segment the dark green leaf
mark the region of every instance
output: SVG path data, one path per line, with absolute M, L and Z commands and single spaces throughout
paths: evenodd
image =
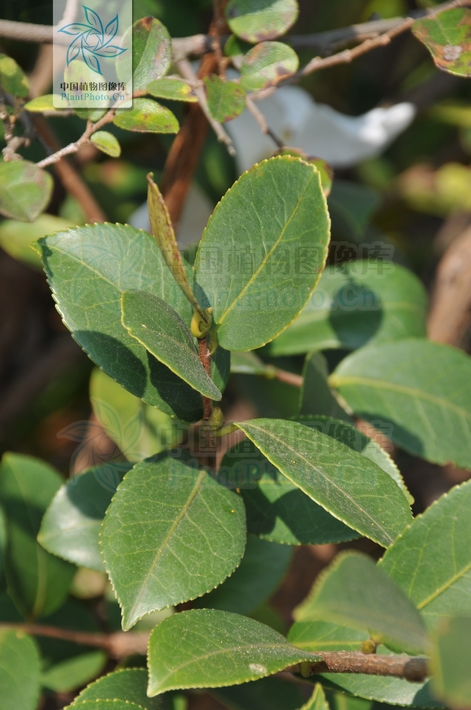
M 360 651 L 362 642 L 366 640 L 370 637 L 366 631 L 362 631 L 327 621 L 316 620 L 312 621 L 296 621 L 291 627 L 288 636 L 288 640 L 296 646 L 305 650 L 314 652 L 319 651 Z
M 148 676 L 146 669 L 121 669 L 102 677 L 82 691 L 75 700 L 72 706 L 74 707 L 78 703 L 86 701 L 109 700 L 115 699 L 123 701 L 131 701 L 137 704 L 146 710 L 158 710 L 161 706 L 160 700 L 151 699 L 147 696 L 146 691 Z
M 220 400 L 222 396 L 218 389 L 206 372 L 201 362 L 191 333 L 176 311 L 164 301 L 155 295 L 140 291 L 125 291 L 121 296 L 122 314 L 122 321 L 129 334 L 133 337 L 161 362 L 196 390 L 208 398 L 215 400 Z
M 356 674 L 322 674 L 319 678 L 325 686 L 341 692 L 382 703 L 405 707 L 422 708 L 426 710 L 431 710 L 444 707 L 432 696 L 430 680 L 423 683 L 412 683 L 406 680 L 388 677 L 375 677 L 370 675 Z
M 7 543 L 8 539 L 7 534 L 7 522 L 5 514 L 2 508 L 0 508 L 0 589 L 2 592 L 6 588 L 5 571 L 5 564 Z
M 399 446 L 423 458 L 438 463 L 452 462 L 459 466 L 471 469 L 471 451 L 468 443 L 471 435 L 471 360 L 468 355 L 450 346 L 419 339 L 411 339 L 361 349 L 343 360 L 330 378 L 330 384 L 337 389 L 355 414 L 369 421 L 380 418 L 391 425 L 390 438 Z
M 380 343 L 412 337 L 426 337 L 427 295 L 420 281 L 408 270 L 396 264 L 372 260 L 360 260 L 326 268 L 316 289 L 307 306 L 285 332 L 270 344 L 270 354 L 278 356 L 332 348 L 356 349 L 367 343 Z
M 177 133 L 179 129 L 179 125 L 177 119 L 171 111 L 165 107 L 150 99 L 139 98 L 134 100 L 132 108 L 116 112 L 115 118 L 113 120 L 114 124 L 123 129 L 136 132 L 153 133 Z
M 151 697 L 167 690 L 202 687 L 211 688 L 228 686 L 254 680 L 273 674 L 286 667 L 304 660 L 313 662 L 319 659 L 315 655 L 296 649 L 279 633 L 249 618 L 217 610 L 204 609 L 180 613 L 161 622 L 153 631 L 149 643 L 148 662 L 150 674 L 148 692 Z
M 300 710 L 330 710 L 325 695 L 322 685 L 318 683 L 315 686 L 314 692 L 309 700 Z
M 67 707 L 72 707 L 77 710 L 144 710 L 143 707 L 133 702 L 111 699 L 113 700 L 92 700 L 75 703 Z
M 212 695 L 231 710 L 297 710 L 303 701 L 303 697 L 298 687 L 293 684 L 272 676 L 257 681 L 211 691 Z
M 201 396 L 154 358 L 126 331 L 121 322 L 120 294 L 126 290 L 143 290 L 158 296 L 175 309 L 186 323 L 190 323 L 191 307 L 172 277 L 154 239 L 147 233 L 128 226 L 104 224 L 97 224 L 59 233 L 38 242 L 53 293 L 64 320 L 76 340 L 105 372 L 136 396 L 167 413 L 187 421 L 201 418 Z
M 150 83 L 147 87 L 146 92 L 157 98 L 162 98 L 170 100 L 189 102 L 197 102 L 197 98 L 191 86 L 181 79 L 173 78 L 160 78 Z
M 379 564 L 397 584 L 401 587 L 420 611 L 429 629 L 435 628 L 439 622 L 451 614 L 471 616 L 471 517 L 469 513 L 471 506 L 471 482 L 467 482 L 451 490 L 448 494 L 444 495 L 422 514 L 416 518 L 397 540 Z
M 218 475 L 221 482 L 241 489 L 246 508 L 248 531 L 264 539 L 281 544 L 293 545 L 306 544 L 321 544 L 346 541 L 358 536 L 354 531 L 321 507 L 288 479 L 280 473 L 250 441 L 244 441 L 228 451 L 223 459 Z
M 121 148 L 119 143 L 115 136 L 106 131 L 97 131 L 91 136 L 90 140 L 99 150 L 112 157 L 119 157 L 121 153 Z
M 123 628 L 127 630 L 146 614 L 203 595 L 224 581 L 240 563 L 245 547 L 245 518 L 242 500 L 235 493 L 220 486 L 203 470 L 198 470 L 195 461 L 186 463 L 163 455 L 154 462 L 145 462 L 137 465 L 124 478 L 107 512 L 101 534 L 101 542 L 104 561 L 123 611 Z
M 410 508 L 404 495 L 393 480 L 380 467 L 336 440 L 300 424 L 283 420 L 256 419 L 242 424 L 237 424 L 270 461 L 293 483 L 316 502 L 337 518 L 355 530 L 384 546 L 388 547 L 411 520 Z
M 130 465 L 124 463 L 116 464 L 110 463 L 92 469 L 71 479 L 58 490 L 43 519 L 38 537 L 39 542 L 48 551 L 62 558 L 81 566 L 100 571 L 104 570 L 98 543 L 100 529 L 107 508 L 124 474 L 130 469 Z
M 328 384 L 328 369 L 327 362 L 321 353 L 314 353 L 306 357 L 303 373 L 303 383 L 300 394 L 300 415 L 324 415 L 342 420 L 350 420 L 350 418 L 336 400 Z
M 36 645 L 30 637 L 19 631 L 0 630 L 0 672 L 1 704 L 2 710 L 35 710 L 38 702 L 40 687 L 39 681 L 40 659 Z
M 297 71 L 299 64 L 298 57 L 292 48 L 282 42 L 260 42 L 243 57 L 241 68 L 241 84 L 248 91 L 257 91 L 276 84 L 282 80 L 287 78 Z
M 424 43 L 429 50 L 437 67 L 455 75 L 467 77 L 471 76 L 471 43 L 470 39 L 471 15 L 471 10 L 464 8 L 445 10 L 432 18 L 424 18 L 415 22 L 412 29 L 415 36 Z
M 216 75 L 211 75 L 204 78 L 204 83 L 206 88 L 209 112 L 214 119 L 219 122 L 225 122 L 235 118 L 245 109 L 246 103 L 246 94 L 244 89 L 238 84 L 232 81 L 224 80 Z
M 231 577 L 223 584 L 197 601 L 195 605 L 201 607 L 217 609 L 246 615 L 250 614 L 273 594 L 285 575 L 292 557 L 292 550 L 288 547 L 265 541 L 253 536 L 248 536 L 246 550 L 239 566 Z
M 4 455 L 0 469 L 0 500 L 7 514 L 9 543 L 6 570 L 8 590 L 22 614 L 28 618 L 37 618 L 49 614 L 62 605 L 67 595 L 75 570 L 73 566 L 46 552 L 36 541 L 43 515 L 52 498 L 62 483 L 62 479 L 56 471 L 46 464 L 31 457 L 9 453 Z
M 435 635 L 434 643 L 431 654 L 431 671 L 433 675 L 433 686 L 435 694 L 449 706 L 462 708 L 471 706 L 471 617 L 463 617 L 455 616 L 442 625 Z
M 145 90 L 149 83 L 165 75 L 170 65 L 172 56 L 171 39 L 165 26 L 156 18 L 148 16 L 138 20 L 125 33 L 121 43 L 123 48 L 129 49 L 117 57 L 116 66 L 117 75 L 122 81 L 126 81 L 131 74 L 133 78 L 133 90 Z M 132 45 L 132 52 L 129 50 Z
M 6 93 L 23 98 L 27 96 L 29 91 L 29 84 L 27 79 L 21 68 L 14 59 L 4 54 L 0 54 L 0 85 Z
M 99 675 L 103 670 L 107 661 L 107 656 L 103 651 L 97 650 L 86 653 L 82 653 L 72 658 L 62 661 L 46 671 L 41 672 L 41 685 L 49 690 L 59 693 L 67 693 L 75 690 Z
M 274 378 L 276 375 L 276 369 L 273 365 L 264 363 L 253 351 L 243 352 L 233 352 L 231 354 L 231 372 L 236 373 L 250 375 L 262 375 L 270 379 Z
M 213 316 L 220 345 L 230 350 L 251 350 L 264 344 L 278 335 L 302 309 L 316 285 L 325 260 L 329 235 L 329 220 L 318 172 L 315 167 L 288 156 L 264 161 L 244 174 L 227 193 L 218 205 L 209 221 L 199 246 L 195 267 L 197 280 L 214 310 Z
M 423 620 L 415 607 L 402 590 L 368 556 L 357 553 L 345 553 L 338 556 L 335 561 L 321 577 L 304 603 L 296 608 L 295 619 L 300 621 L 323 620 L 347 625 L 361 630 L 365 628 L 381 638 L 383 643 L 400 652 L 418 653 L 427 649 L 428 639 Z
M 274 155 L 289 155 L 300 158 L 306 162 L 313 164 L 318 170 L 320 174 L 322 188 L 326 197 L 329 196 L 332 188 L 333 176 L 333 169 L 324 159 L 308 156 L 302 149 L 286 147 L 281 149 Z
M 260 41 L 273 39 L 285 33 L 296 21 L 298 14 L 298 4 L 296 0 L 230 0 L 225 11 L 229 26 L 234 33 L 246 41 L 255 43 Z
M 52 193 L 53 181 L 49 173 L 36 167 L 33 163 L 22 160 L 7 162 L 0 162 L 0 213 L 7 217 L 23 221 L 32 221 L 47 207 Z

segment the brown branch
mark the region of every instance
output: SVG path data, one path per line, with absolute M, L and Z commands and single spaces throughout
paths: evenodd
M 302 387 L 303 383 L 303 377 L 294 373 L 277 368 L 275 368 L 272 376 L 280 381 L 295 387 Z
M 279 150 L 285 147 L 285 145 L 275 132 L 268 126 L 266 119 L 264 115 L 258 108 L 252 99 L 248 95 L 246 101 L 247 108 L 252 114 L 259 125 L 263 133 L 271 138 Z
M 308 674 L 303 673 L 304 667 L 299 664 L 286 670 L 305 675 L 327 673 L 349 673 L 402 678 L 412 682 L 422 682 L 428 677 L 427 659 L 423 657 L 396 656 L 369 654 L 364 654 L 360 652 L 325 652 L 321 651 L 317 653 L 322 657 L 322 661 L 310 664 Z

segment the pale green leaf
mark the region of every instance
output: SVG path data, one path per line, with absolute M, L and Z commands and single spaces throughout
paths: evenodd
M 471 615 L 471 482 L 466 482 L 441 497 L 411 523 L 384 556 L 379 564 L 387 573 L 404 591 L 420 611 L 429 629 L 434 629 L 440 621 L 451 615 Z
M 46 552 L 39 544 L 36 539 L 44 512 L 63 481 L 58 473 L 48 465 L 32 457 L 9 453 L 4 455 L 0 468 L 0 500 L 7 516 L 9 545 L 6 563 L 6 573 L 9 592 L 18 608 L 25 617 L 34 619 L 49 614 L 62 605 L 67 595 L 75 569 L 72 565 Z
M 220 400 L 222 396 L 218 389 L 206 372 L 200 359 L 190 331 L 175 310 L 159 297 L 142 291 L 125 291 L 122 295 L 122 318 L 123 324 L 127 331 L 156 358 L 192 387 L 203 395 L 214 400 Z
M 208 109 L 212 117 L 217 121 L 222 123 L 232 120 L 242 113 L 246 105 L 246 94 L 244 89 L 239 84 L 232 81 L 222 79 L 216 75 L 211 75 L 204 78 L 204 83 L 206 88 L 208 105 Z
M 165 107 L 150 99 L 140 98 L 134 99 L 132 108 L 116 112 L 115 118 L 113 120 L 114 124 L 123 129 L 136 132 L 151 133 L 177 133 L 179 129 L 179 125 L 177 119 L 171 111 Z
M 191 307 L 175 282 L 152 236 L 129 226 L 105 224 L 99 224 L 57 233 L 38 242 L 47 274 L 59 311 L 75 339 L 104 371 L 133 394 L 166 413 L 187 421 L 201 418 L 201 396 L 150 354 L 122 326 L 120 298 L 124 290 L 144 290 L 157 296 L 174 308 L 189 326 L 191 316 Z
M 149 16 L 138 20 L 124 34 L 121 44 L 127 51 L 119 55 L 116 62 L 117 77 L 126 82 L 128 78 L 132 73 L 134 90 L 145 90 L 149 83 L 165 75 L 170 65 L 172 56 L 171 39 L 165 26 L 156 18 Z
M 27 96 L 29 91 L 29 83 L 23 71 L 14 59 L 4 54 L 0 54 L 0 85 L 6 93 L 23 98 Z
M 40 660 L 37 648 L 33 640 L 22 632 L 16 631 L 0 630 L 0 672 L 1 704 L 2 710 L 36 710 L 39 697 L 40 686 L 39 682 Z
M 230 0 L 225 11 L 229 26 L 233 33 L 247 41 L 255 43 L 260 41 L 273 39 L 285 33 L 296 21 L 298 14 L 298 4 L 296 0 Z
M 330 385 L 336 388 L 355 414 L 369 421 L 379 419 L 391 424 L 390 438 L 399 446 L 416 455 L 436 463 L 452 462 L 465 468 L 471 468 L 471 450 L 469 446 L 471 435 L 471 359 L 465 353 L 449 346 L 420 339 L 410 339 L 361 349 L 343 360 L 330 378 Z
M 467 8 L 458 8 L 444 11 L 431 18 L 424 18 L 415 22 L 412 29 L 413 34 L 424 43 L 429 50 L 437 67 L 452 74 L 467 77 L 471 77 L 471 70 L 470 66 L 471 56 L 470 30 L 471 24 L 471 11 Z
M 340 266 L 328 266 L 323 273 L 315 291 L 306 307 L 284 333 L 270 344 L 270 354 L 275 356 L 302 353 L 310 351 L 335 348 L 356 349 L 366 344 L 375 344 L 412 337 L 426 337 L 427 293 L 420 281 L 411 272 L 397 264 L 374 260 L 359 260 L 344 263 Z
M 38 540 L 45 549 L 54 554 L 77 565 L 98 571 L 104 570 L 98 543 L 100 529 L 106 511 L 117 488 L 125 473 L 130 469 L 130 465 L 123 463 L 108 463 L 94 468 L 71 479 L 58 490 L 43 518 L 38 536 Z
M 226 194 L 216 208 L 208 223 L 198 249 L 195 268 L 197 281 L 208 301 L 214 308 L 213 316 L 220 345 L 230 350 L 251 350 L 268 342 L 284 330 L 305 305 L 317 283 L 325 261 L 329 236 L 329 218 L 317 168 L 289 156 L 274 158 L 260 163 L 244 174 Z
M 91 135 L 90 141 L 100 150 L 111 157 L 119 157 L 121 153 L 121 148 L 118 141 L 114 135 L 106 131 L 98 131 Z
M 22 221 L 12 220 L 5 220 L 0 223 L 0 246 L 12 257 L 19 260 L 33 268 L 43 269 L 41 259 L 37 252 L 33 247 L 33 243 L 37 240 L 42 237 L 60 230 L 64 230 L 74 226 L 72 222 L 53 215 L 45 214 L 41 214 L 32 223 L 26 223 Z
M 449 706 L 465 708 L 471 706 L 471 617 L 454 616 L 441 626 L 434 636 L 434 643 L 431 653 L 431 669 L 433 681 L 433 686 L 436 696 Z
M 22 160 L 7 162 L 0 162 L 0 213 L 9 218 L 24 221 L 33 221 L 47 206 L 52 195 L 53 181 L 51 175 L 45 171 L 38 168 L 31 162 Z
M 388 547 L 411 520 L 411 512 L 405 496 L 388 474 L 375 464 L 343 444 L 315 430 L 294 422 L 284 420 L 256 419 L 238 425 L 268 459 L 285 476 L 311 498 L 334 516 L 355 530 L 384 546 Z
M 51 668 L 41 673 L 41 685 L 49 690 L 59 693 L 67 693 L 75 690 L 99 675 L 103 670 L 107 662 L 107 656 L 103 651 L 95 650 L 87 653 L 83 653 L 58 663 Z
M 350 417 L 346 413 L 339 404 L 333 394 L 328 384 L 328 370 L 327 361 L 321 353 L 313 353 L 306 357 L 303 372 L 303 382 L 300 393 L 300 403 L 299 410 L 301 415 L 324 415 L 342 420 L 350 421 Z
M 321 575 L 307 599 L 295 610 L 295 620 L 300 621 L 322 620 L 347 625 L 361 630 L 366 628 L 380 638 L 382 642 L 400 652 L 418 653 L 427 649 L 428 639 L 424 623 L 418 611 L 400 587 L 367 556 L 359 553 L 345 553 L 338 556 L 332 565 Z
M 77 710 L 145 710 L 142 706 L 130 701 L 125 701 L 116 699 L 111 699 L 107 700 L 92 700 L 75 703 L 71 706 Z
M 28 102 L 24 106 L 25 110 L 32 112 L 36 112 L 40 113 L 54 111 L 58 111 L 61 109 L 69 109 L 70 107 L 68 101 L 59 95 L 47 94 L 35 98 Z
M 321 684 L 317 683 L 315 686 L 314 692 L 309 700 L 300 710 L 330 710 L 325 695 L 323 688 Z
M 298 70 L 299 60 L 293 49 L 286 44 L 279 42 L 260 42 L 243 57 L 241 65 L 241 73 L 240 84 L 248 91 L 257 91 L 272 86 L 294 74 Z
M 275 673 L 291 665 L 305 660 L 313 662 L 319 660 L 317 656 L 295 648 L 279 633 L 249 618 L 217 610 L 205 609 L 179 613 L 165 620 L 154 629 L 149 642 L 148 663 L 150 676 L 148 694 L 153 696 L 171 689 L 224 687 L 258 679 Z
M 123 628 L 127 630 L 146 614 L 201 596 L 223 582 L 239 564 L 245 548 L 245 516 L 242 500 L 233 492 L 219 485 L 203 470 L 196 467 L 194 461 L 187 462 L 161 455 L 156 461 L 139 463 L 125 477 L 108 509 L 102 529 L 101 540 L 103 558 L 123 612 Z
M 146 92 L 157 98 L 162 98 L 170 100 L 189 102 L 197 102 L 197 98 L 191 86 L 184 81 L 178 78 L 165 78 L 161 78 L 151 82 L 146 88 Z
M 160 699 L 156 700 L 148 697 L 146 693 L 148 674 L 146 669 L 136 668 L 128 668 L 118 670 L 99 679 L 83 690 L 72 703 L 73 708 L 79 703 L 86 701 L 110 700 L 115 699 L 123 701 L 131 701 L 137 704 L 146 710 L 158 710 L 161 706 Z

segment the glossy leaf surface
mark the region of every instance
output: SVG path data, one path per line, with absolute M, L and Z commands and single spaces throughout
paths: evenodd
M 273 39 L 285 33 L 296 21 L 298 14 L 298 5 L 296 0 L 230 0 L 225 11 L 229 26 L 232 32 L 248 42 L 254 43 Z
M 149 352 L 178 376 L 203 395 L 214 400 L 220 400 L 222 395 L 203 367 L 191 333 L 176 311 L 158 296 L 141 291 L 124 291 L 121 300 L 123 325 L 131 336 L 137 340 Z
M 315 585 L 307 600 L 296 611 L 296 620 L 303 621 L 315 620 L 330 621 L 362 629 L 367 628 L 395 650 L 416 653 L 426 650 L 428 643 L 426 630 L 419 612 L 401 589 L 366 555 L 355 553 L 345 553 L 337 558 Z
M 202 687 L 213 688 L 238 684 L 270 675 L 288 666 L 304 660 L 316 661 L 316 656 L 300 650 L 289 644 L 283 636 L 270 628 L 249 618 L 217 610 L 204 609 L 180 613 L 165 620 L 154 629 L 149 642 L 148 663 L 150 676 L 148 690 L 151 697 L 167 690 Z
M 189 324 L 191 317 L 191 308 L 169 271 L 152 236 L 129 226 L 101 224 L 58 233 L 38 241 L 47 274 L 59 310 L 67 326 L 78 343 L 103 370 L 136 396 L 167 413 L 187 421 L 200 419 L 201 413 L 201 396 L 150 354 L 127 331 L 121 323 L 121 293 L 126 290 L 144 290 L 161 298 L 179 313 L 183 320 Z
M 75 570 L 73 566 L 45 551 L 36 540 L 43 514 L 62 482 L 58 473 L 48 465 L 31 457 L 10 453 L 3 456 L 0 468 L 0 501 L 7 515 L 9 544 L 6 566 L 6 573 L 9 592 L 18 608 L 25 617 L 35 619 L 50 613 L 62 605 L 67 595 Z
M 317 620 L 296 621 L 291 627 L 288 636 L 288 640 L 298 647 L 310 651 L 360 651 L 362 642 L 369 638 L 369 634 L 364 630 L 360 630 L 328 621 Z M 302 609 L 306 602 L 304 602 L 294 610 L 296 616 L 298 613 L 298 609 Z
M 345 263 L 340 267 L 328 266 L 322 275 L 316 290 L 305 308 L 287 330 L 270 344 L 270 354 L 278 356 L 334 348 L 356 349 L 366 344 L 375 344 L 412 337 L 426 337 L 427 296 L 424 287 L 416 276 L 400 265 L 372 260 L 359 260 Z
M 144 462 L 135 466 L 125 477 L 108 509 L 102 529 L 101 540 L 102 551 L 106 567 L 123 611 L 123 629 L 128 630 L 145 614 L 201 596 L 223 582 L 239 564 L 245 548 L 245 517 L 242 500 L 234 493 L 220 486 L 203 470 L 177 459 L 162 456 L 154 462 Z
M 243 57 L 241 65 L 241 75 L 240 84 L 248 91 L 257 91 L 269 87 L 290 76 L 297 71 L 299 64 L 298 57 L 292 48 L 282 42 L 260 42 Z
M 411 339 L 362 349 L 343 360 L 330 378 L 330 384 L 337 389 L 355 414 L 367 420 L 380 419 L 392 424 L 390 438 L 399 446 L 416 455 L 436 463 L 452 462 L 459 466 L 471 469 L 471 451 L 468 443 L 471 436 L 471 360 L 469 356 L 450 346 L 417 339 Z
M 471 521 L 469 513 L 471 502 L 471 482 L 466 482 L 442 496 L 407 528 L 381 560 L 380 565 L 388 574 L 405 592 L 420 611 L 429 629 L 434 629 L 445 618 L 452 615 L 471 615 Z
M 345 524 L 386 547 L 390 545 L 412 518 L 407 500 L 394 481 L 378 466 L 339 442 L 314 430 L 297 423 L 284 420 L 257 419 L 237 425 L 272 463 L 293 483 L 316 502 Z
M 77 565 L 98 571 L 104 571 L 98 543 L 100 529 L 105 513 L 122 478 L 130 466 L 124 463 L 118 464 L 109 463 L 92 469 L 71 479 L 58 490 L 42 521 L 38 539 L 42 546 L 50 552 Z
M 53 181 L 49 173 L 36 167 L 32 162 L 21 160 L 22 161 L 0 162 L 0 213 L 7 217 L 23 221 L 32 221 L 47 207 L 52 193 Z
M 302 309 L 316 285 L 324 264 L 329 236 L 329 221 L 325 200 L 316 168 L 292 157 L 279 157 L 261 163 L 244 174 L 226 194 L 213 212 L 199 246 L 195 267 L 197 281 L 213 309 L 219 344 L 230 350 L 251 350 L 264 344 L 278 335 Z M 301 254 L 309 257 L 301 272 Z
M 118 670 L 99 679 L 83 690 L 76 698 L 72 706 L 84 701 L 111 700 L 115 699 L 123 701 L 131 701 L 137 704 L 146 710 L 156 710 L 161 707 L 160 700 L 151 699 L 147 696 L 146 691 L 148 676 L 146 669 L 136 668 L 127 668 Z

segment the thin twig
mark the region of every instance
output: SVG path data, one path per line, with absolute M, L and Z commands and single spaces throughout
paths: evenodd
M 246 99 L 246 104 L 248 109 L 252 114 L 258 123 L 263 133 L 271 138 L 277 147 L 277 148 L 281 149 L 285 147 L 285 145 L 281 139 L 277 135 L 268 125 L 266 119 L 264 115 L 258 108 L 250 97 L 249 95 Z
M 294 373 L 277 368 L 274 371 L 274 377 L 280 381 L 295 387 L 302 387 L 303 383 L 303 377 Z
M 182 59 L 177 64 L 179 70 L 184 79 L 194 83 L 194 92 L 198 99 L 199 104 L 201 108 L 219 140 L 225 144 L 230 155 L 234 156 L 236 153 L 232 140 L 223 127 L 221 123 L 217 122 L 211 115 L 209 111 L 204 88 L 196 83 L 197 81 L 197 77 L 190 62 L 186 59 Z

